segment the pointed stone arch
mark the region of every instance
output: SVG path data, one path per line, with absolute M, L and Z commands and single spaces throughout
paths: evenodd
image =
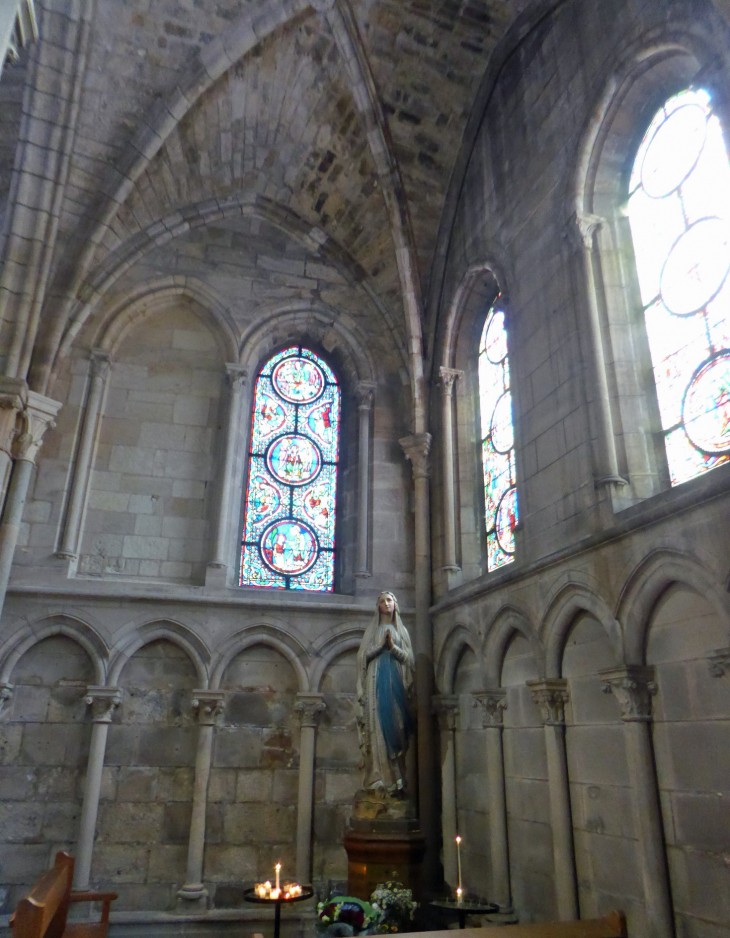
M 599 622 L 606 634 L 616 657 L 617 664 L 623 660 L 623 639 L 620 623 L 612 614 L 608 605 L 601 597 L 581 584 L 570 582 L 562 587 L 550 604 L 543 618 L 540 633 L 545 649 L 545 677 L 550 678 L 557 678 L 562 676 L 562 659 L 566 641 L 576 617 L 582 613 L 587 613 Z
M 498 612 L 488 627 L 483 649 L 488 687 L 495 688 L 501 686 L 501 673 L 505 654 L 513 634 L 517 632 L 527 640 L 533 653 L 540 677 L 545 677 L 545 654 L 542 642 L 526 613 L 514 605 L 505 605 Z
M 436 682 L 439 693 L 450 696 L 453 692 L 454 682 L 459 661 L 465 649 L 471 650 L 483 669 L 484 661 L 479 640 L 473 630 L 466 625 L 461 623 L 454 626 L 447 636 L 442 646 L 438 659 L 436 669 Z
M 180 647 L 189 657 L 195 668 L 200 688 L 207 688 L 209 678 L 210 652 L 206 644 L 193 630 L 181 623 L 166 619 L 149 622 L 126 634 L 113 649 L 109 670 L 109 683 L 113 686 L 118 684 L 122 671 L 129 660 L 139 649 L 153 641 L 166 640 Z
M 263 645 L 271 648 L 280 653 L 290 664 L 297 678 L 300 692 L 310 691 L 310 681 L 307 667 L 304 662 L 309 663 L 309 653 L 302 643 L 295 637 L 285 630 L 272 625 L 260 624 L 239 630 L 227 640 L 217 652 L 211 670 L 210 688 L 217 690 L 228 666 L 239 653 L 256 645 Z
M 337 658 L 346 653 L 358 650 L 365 630 L 361 627 L 352 627 L 332 634 L 332 629 L 324 640 L 317 643 L 312 651 L 313 665 L 310 672 L 309 680 L 310 686 L 314 692 L 319 692 L 325 675 L 329 667 Z
M 109 647 L 97 631 L 81 619 L 65 614 L 57 614 L 42 618 L 31 624 L 25 625 L 12 636 L 0 651 L 0 683 L 7 683 L 11 681 L 13 669 L 22 656 L 32 647 L 47 638 L 57 635 L 63 635 L 78 643 L 87 653 L 92 663 L 96 683 L 103 686 L 106 682 L 110 653 Z

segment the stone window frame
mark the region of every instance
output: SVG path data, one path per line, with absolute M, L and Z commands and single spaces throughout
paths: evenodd
M 627 207 L 629 181 L 637 151 L 656 112 L 668 98 L 694 83 L 707 88 L 715 100 L 726 139 L 730 144 L 730 57 L 709 34 L 668 26 L 629 49 L 619 67 L 612 74 L 583 134 L 568 202 L 568 232 L 583 260 L 575 265 L 581 286 L 576 302 L 583 306 L 582 327 L 586 348 L 590 348 L 596 379 L 589 404 L 592 437 L 596 440 L 595 475 L 597 489 L 605 488 L 614 513 L 672 489 L 640 293 Z M 604 389 L 603 413 L 601 406 L 601 384 Z M 692 486 L 696 478 L 676 488 Z
M 454 383 L 453 467 L 456 510 L 454 514 L 456 555 L 456 568 L 438 562 L 448 590 L 482 576 L 497 577 L 512 572 L 519 567 L 524 557 L 524 540 L 525 490 L 523 475 L 522 404 L 512 338 L 508 352 L 510 364 L 517 488 L 520 519 L 515 529 L 515 550 L 513 562 L 489 572 L 487 560 L 487 535 L 481 445 L 480 399 L 478 373 L 478 350 L 485 321 L 495 299 L 501 293 L 506 315 L 509 343 L 515 315 L 510 299 L 510 277 L 506 260 L 495 258 L 502 253 L 495 249 L 493 257 L 471 266 L 461 280 L 452 302 L 442 345 L 444 368 L 456 370 L 458 377 Z M 438 556 L 445 559 L 444 536 L 447 520 L 443 511 L 437 514 L 440 523 Z M 446 471 L 439 460 L 438 472 L 443 476 Z

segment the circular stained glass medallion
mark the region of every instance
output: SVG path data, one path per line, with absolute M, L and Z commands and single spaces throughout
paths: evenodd
M 508 352 L 507 345 L 507 339 L 504 314 L 501 310 L 497 310 L 494 314 L 489 324 L 485 338 L 485 348 L 488 359 L 494 364 L 499 364 L 503 362 L 506 357 Z
M 644 189 L 648 196 L 655 199 L 663 198 L 676 190 L 687 178 L 696 164 L 701 154 L 705 143 L 707 131 L 707 115 L 703 108 L 695 104 L 687 104 L 676 109 L 662 122 L 651 140 L 644 157 L 641 172 L 641 181 Z
M 708 454 L 717 455 L 730 451 L 730 350 L 723 350 L 701 364 L 693 376 L 685 393 L 682 411 L 685 430 L 691 442 L 699 449 Z
M 515 553 L 514 530 L 517 523 L 517 492 L 516 487 L 512 486 L 501 496 L 495 519 L 495 531 L 500 548 L 507 554 Z
M 661 276 L 661 293 L 664 304 L 670 312 L 680 316 L 691 315 L 701 310 L 714 298 L 721 288 L 730 269 L 730 233 L 726 222 L 716 217 L 709 217 L 700 220 L 687 229 L 674 244 L 664 265 Z
M 281 437 L 270 445 L 266 458 L 267 466 L 274 477 L 287 484 L 296 486 L 305 484 L 313 480 L 319 473 L 322 463 L 321 453 L 315 444 L 307 438 L 294 434 L 290 434 Z
M 271 394 L 262 394 L 261 401 L 259 407 L 259 414 L 262 437 L 270 436 L 274 433 L 279 431 L 284 425 L 286 421 L 286 414 L 280 402 L 275 399 Z
M 298 357 L 285 359 L 275 366 L 272 376 L 272 382 L 275 389 L 285 400 L 295 404 L 302 404 L 309 403 L 317 399 L 323 392 L 325 385 L 325 378 L 323 372 L 312 360 Z
M 259 524 L 278 510 L 281 500 L 279 493 L 276 488 L 261 475 L 256 475 L 252 481 L 250 502 L 254 523 Z
M 497 452 L 503 454 L 508 453 L 514 445 L 514 436 L 512 416 L 511 392 L 507 391 L 498 398 L 493 412 L 490 426 L 491 442 Z
M 310 569 L 317 559 L 318 553 L 317 540 L 312 530 L 301 522 L 294 520 L 276 521 L 266 529 L 261 540 L 261 553 L 266 564 L 277 573 L 290 576 L 300 575 Z

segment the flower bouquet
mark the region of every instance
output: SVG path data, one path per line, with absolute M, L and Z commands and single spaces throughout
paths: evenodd
M 369 903 L 356 897 L 346 896 L 333 896 L 324 902 L 320 902 L 317 907 L 318 917 L 316 924 L 317 934 L 323 938 L 351 938 L 355 936 L 375 934 L 380 917 L 380 913 Z
M 414 913 L 417 907 L 417 903 L 413 901 L 411 890 L 405 888 L 402 883 L 394 881 L 388 881 L 378 885 L 371 895 L 371 903 L 373 908 L 380 913 L 377 925 L 377 934 L 384 934 L 404 932 L 410 932 Z

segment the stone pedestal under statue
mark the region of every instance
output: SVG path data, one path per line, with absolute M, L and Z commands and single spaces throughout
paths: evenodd
M 348 856 L 348 893 L 367 901 L 378 884 L 391 880 L 397 881 L 413 891 L 414 898 L 418 901 L 422 898 L 422 865 L 425 852 L 425 841 L 413 812 L 412 802 L 392 797 L 383 792 L 362 791 L 355 797 L 354 812 L 344 839 L 344 846 Z

